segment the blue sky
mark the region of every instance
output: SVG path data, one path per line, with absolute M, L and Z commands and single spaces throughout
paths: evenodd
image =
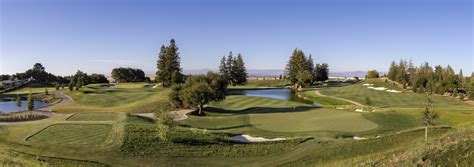
M 248 69 L 283 69 L 294 48 L 301 48 L 306 54 L 311 54 L 317 63 L 325 62 L 329 64 L 332 71 L 347 71 L 375 69 L 386 72 L 391 61 L 403 58 L 412 59 L 416 65 L 428 60 L 431 64 L 452 65 L 457 72 L 461 67 L 466 75 L 474 69 L 473 42 L 473 2 L 469 0 L 317 0 L 313 1 L 293 0 L 282 1 L 258 0 L 217 0 L 187 1 L 181 0 L 167 1 L 133 0 L 0 0 L 1 31 L 0 74 L 22 72 L 31 67 L 36 62 L 41 62 L 48 72 L 63 75 L 73 74 L 77 69 L 91 73 L 110 74 L 111 68 L 123 66 L 140 68 L 148 72 L 156 70 L 156 59 L 161 45 L 174 38 L 180 48 L 182 67 L 188 69 L 217 68 L 220 58 L 229 52 L 242 53 Z

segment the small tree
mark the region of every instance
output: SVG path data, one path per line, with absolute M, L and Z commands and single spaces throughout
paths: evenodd
M 422 115 L 423 123 L 425 127 L 425 141 L 429 140 L 428 139 L 428 127 L 434 125 L 434 120 L 438 118 L 439 117 L 438 113 L 433 110 L 432 107 L 433 104 L 431 92 L 428 92 L 424 97 L 424 101 Z
M 156 121 L 158 133 L 159 133 L 158 135 L 161 140 L 165 141 L 168 139 L 168 135 L 171 124 L 172 126 L 172 121 L 169 116 L 168 113 L 171 109 L 171 106 L 167 104 L 165 105 L 161 105 L 158 111 L 158 113 L 156 113 L 157 117 L 157 121 Z
M 48 89 L 45 87 L 45 95 L 49 95 Z
M 372 103 L 370 97 L 365 97 L 365 102 L 367 105 L 371 105 Z
M 218 74 L 209 71 L 207 75 L 197 75 L 188 77 L 182 87 L 179 91 L 179 98 L 182 102 L 185 107 L 198 107 L 198 115 L 204 115 L 202 110 L 205 104 L 207 104 L 212 101 L 219 101 L 224 99 L 227 85 L 228 85 L 226 81 Z
M 58 90 L 60 89 L 60 84 L 58 83 L 55 84 L 55 89 Z
M 28 96 L 27 97 L 27 108 L 30 112 L 31 111 L 34 109 L 34 103 L 31 92 L 30 92 Z
M 68 86 L 69 90 L 72 91 L 73 91 L 74 87 L 74 86 L 73 82 L 70 82 Z
M 22 106 L 21 99 L 21 98 L 17 93 L 16 98 L 16 105 L 17 107 L 21 107 Z

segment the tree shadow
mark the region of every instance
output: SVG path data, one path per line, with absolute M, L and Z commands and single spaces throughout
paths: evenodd
M 261 114 L 276 113 L 295 112 L 303 112 L 308 111 L 314 109 L 320 108 L 322 107 L 312 106 L 300 106 L 296 107 L 285 107 L 281 108 L 263 107 L 253 107 L 240 110 L 226 110 L 221 108 L 211 107 L 205 107 L 204 110 L 206 112 L 216 113 L 225 114 L 239 115 L 242 114 L 251 114 L 249 113 L 256 114 Z

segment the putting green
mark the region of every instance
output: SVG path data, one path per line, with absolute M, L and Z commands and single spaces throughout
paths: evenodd
M 257 128 L 264 130 L 278 132 L 296 132 L 319 131 L 328 131 L 351 132 L 360 132 L 378 128 L 377 124 L 364 118 L 362 114 L 353 112 L 335 110 L 331 109 L 320 108 L 307 111 L 297 112 L 285 112 L 266 114 L 249 114 L 250 118 L 250 123 Z

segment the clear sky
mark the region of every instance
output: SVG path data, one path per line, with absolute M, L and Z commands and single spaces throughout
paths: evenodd
M 174 38 L 180 48 L 182 67 L 186 69 L 216 69 L 222 56 L 230 51 L 242 53 L 248 69 L 283 69 L 294 48 L 301 48 L 306 54 L 311 54 L 317 63 L 329 63 L 331 71 L 347 71 L 375 69 L 386 72 L 391 61 L 403 58 L 411 59 L 418 65 L 427 60 L 430 64 L 452 65 L 457 72 L 461 67 L 466 75 L 474 69 L 473 42 L 473 0 L 315 0 L 311 1 L 295 0 L 172 0 L 168 1 L 134 0 L 1 0 L 0 61 L 0 74 L 22 72 L 32 67 L 35 62 L 42 62 L 48 72 L 63 75 L 70 75 L 78 69 L 90 73 L 110 74 L 112 68 L 125 66 L 141 68 L 147 72 L 156 70 L 157 55 L 161 45 Z

